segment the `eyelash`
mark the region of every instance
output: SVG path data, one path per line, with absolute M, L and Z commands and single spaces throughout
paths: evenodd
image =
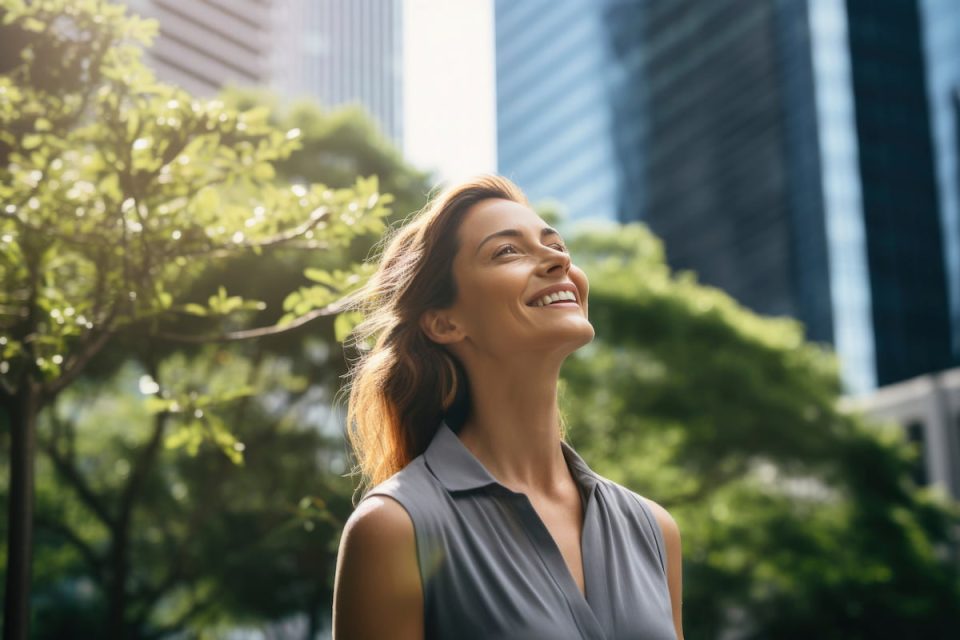
M 516 249 L 513 245 L 510 244 L 506 245 L 497 250 L 493 257 L 498 257 L 504 254 L 506 249 Z M 553 243 L 548 246 L 555 247 L 559 247 L 558 251 L 567 252 L 566 246 L 562 243 Z

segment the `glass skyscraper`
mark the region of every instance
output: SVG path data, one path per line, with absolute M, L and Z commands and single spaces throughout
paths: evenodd
M 875 3 L 856 0 L 777 1 L 746 3 L 730 1 L 708 3 L 610 3 L 606 19 L 614 41 L 630 43 L 618 60 L 633 80 L 612 96 L 615 103 L 636 104 L 635 92 L 643 92 L 643 109 L 622 109 L 622 126 L 642 131 L 633 166 L 640 171 L 624 183 L 641 183 L 642 200 L 632 191 L 623 195 L 622 219 L 642 219 L 664 239 L 672 266 L 696 270 L 704 281 L 721 287 L 760 313 L 795 316 L 805 323 L 810 339 L 832 343 L 842 359 L 846 390 L 856 392 L 951 366 L 945 264 L 935 181 L 917 8 L 913 2 Z M 634 39 L 622 35 L 631 22 L 637 27 Z
M 946 269 L 929 113 L 923 42 L 924 35 L 918 4 L 912 0 L 878 3 L 867 0 L 847 0 L 849 37 L 857 130 L 860 148 L 859 162 L 872 300 L 872 319 L 876 336 L 878 383 L 884 384 L 931 371 L 943 370 L 959 360 L 951 357 Z
M 608 59 L 604 43 L 604 30 L 593 0 L 572 0 L 561 2 L 550 0 L 497 0 L 495 6 L 496 81 L 498 172 L 517 182 L 533 202 L 552 199 L 562 203 L 570 220 L 596 217 L 614 220 L 620 187 L 612 131 L 612 119 L 604 75 L 608 70 Z
M 940 212 L 950 308 L 952 354 L 960 354 L 960 156 L 960 53 L 960 3 L 950 0 L 920 0 L 920 10 L 926 68 L 926 81 Z
M 325 106 L 331 107 L 352 103 L 362 105 L 379 124 L 384 134 L 398 146 L 402 145 L 403 135 L 402 67 L 403 61 L 402 0 L 276 0 L 274 22 L 276 26 L 272 52 L 273 86 L 287 96 L 306 96 L 317 99 Z
M 600 0 L 592 3 L 498 2 L 497 43 L 511 54 L 498 56 L 498 106 L 501 171 L 563 201 L 571 165 L 584 156 L 612 161 L 613 209 L 619 221 L 643 220 L 663 240 L 671 267 L 696 271 L 702 282 L 721 288 L 760 314 L 793 316 L 805 323 L 808 339 L 833 345 L 840 358 L 846 392 L 856 393 L 960 363 L 960 249 L 956 119 L 960 104 L 960 6 L 950 0 L 772 0 L 650 1 Z M 571 140 L 574 156 L 551 146 L 559 139 Z M 574 138 L 587 120 L 596 123 L 590 134 Z
M 808 339 L 832 344 L 842 359 L 845 385 L 848 391 L 867 391 L 878 383 L 870 282 L 859 183 L 858 154 L 846 15 L 841 1 L 827 0 L 810 5 L 795 1 L 740 2 L 733 0 L 634 3 L 607 1 L 603 19 L 613 48 L 618 80 L 611 87 L 621 168 L 626 173 L 618 211 L 621 221 L 642 220 L 664 241 L 671 267 L 696 271 L 702 282 L 721 288 L 758 313 L 796 317 L 805 324 Z

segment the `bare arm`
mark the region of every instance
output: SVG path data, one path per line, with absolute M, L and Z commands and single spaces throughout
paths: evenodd
M 684 640 L 682 625 L 682 555 L 680 531 L 676 522 L 666 509 L 652 500 L 644 498 L 654 513 L 662 532 L 666 547 L 668 587 L 671 599 L 673 620 L 678 640 Z
M 333 601 L 333 640 L 371 640 L 385 638 L 400 640 L 420 640 L 424 637 L 422 587 L 418 569 L 413 525 L 408 513 L 399 503 L 388 497 L 372 496 L 362 501 L 345 525 L 338 552 Z

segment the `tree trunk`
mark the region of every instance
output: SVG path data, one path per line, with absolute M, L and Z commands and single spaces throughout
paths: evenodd
M 128 637 L 127 609 L 129 601 L 128 584 L 130 568 L 130 538 L 135 508 L 141 496 L 143 484 L 152 471 L 161 447 L 169 414 L 164 411 L 154 415 L 154 425 L 151 437 L 137 458 L 132 472 L 121 496 L 116 519 L 112 525 L 112 540 L 107 577 L 108 614 L 107 627 L 108 637 L 112 640 L 124 640 Z M 147 369 L 154 379 L 158 379 L 157 364 L 146 357 Z
M 30 609 L 31 566 L 33 535 L 34 469 L 36 439 L 35 427 L 40 406 L 39 387 L 24 377 L 16 394 L 5 398 L 9 402 L 5 408 L 8 416 L 11 436 L 6 585 L 5 590 L 3 639 L 8 640 L 27 640 L 29 633 Z

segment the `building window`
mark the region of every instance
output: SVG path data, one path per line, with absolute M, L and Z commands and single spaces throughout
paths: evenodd
M 906 434 L 908 442 L 915 447 L 916 455 L 911 475 L 917 486 L 925 486 L 929 483 L 927 472 L 927 457 L 925 443 L 925 431 L 923 423 L 918 421 L 910 422 L 906 427 Z

